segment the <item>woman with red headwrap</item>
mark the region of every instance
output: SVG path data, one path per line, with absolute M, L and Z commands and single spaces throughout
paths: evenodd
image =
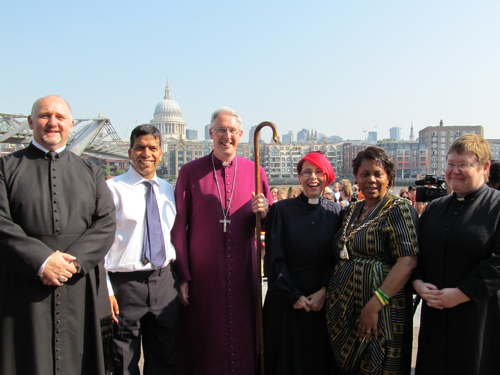
M 266 219 L 266 245 L 265 268 L 268 279 L 268 289 L 264 306 L 264 339 L 266 375 L 279 374 L 291 375 L 296 374 L 331 374 L 330 368 L 332 364 L 328 341 L 324 304 L 328 282 L 333 265 L 331 246 L 334 235 L 341 225 L 341 209 L 340 205 L 322 197 L 324 189 L 335 179 L 334 170 L 324 155 L 319 152 L 312 152 L 303 157 L 297 165 L 298 179 L 304 191 L 297 197 L 274 203 Z

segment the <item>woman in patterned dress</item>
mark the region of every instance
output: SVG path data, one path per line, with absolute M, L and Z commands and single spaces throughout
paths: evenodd
M 389 193 L 395 179 L 395 170 L 393 160 L 382 148 L 369 147 L 359 153 L 353 162 L 353 173 L 366 199 L 350 204 L 344 217 L 343 226 L 335 237 L 333 249 L 338 261 L 331 276 L 327 296 L 327 322 L 331 347 L 341 374 L 411 374 L 412 327 L 412 296 L 410 288 L 406 284 L 417 262 L 418 247 L 417 238 L 417 215 L 410 201 Z

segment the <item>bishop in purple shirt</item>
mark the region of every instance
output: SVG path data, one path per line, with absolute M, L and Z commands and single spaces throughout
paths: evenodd
M 242 136 L 241 119 L 235 111 L 223 106 L 212 114 L 210 133 L 215 149 L 208 155 L 185 164 L 180 171 L 175 190 L 177 214 L 172 233 L 172 240 L 177 252 L 176 268 L 181 282 L 179 296 L 184 306 L 181 313 L 178 336 L 177 374 L 190 375 L 256 374 L 259 349 L 257 322 L 257 289 L 258 283 L 255 244 L 255 213 L 259 213 L 263 219 L 268 212 L 268 203 L 272 198 L 265 173 L 261 167 L 261 194 L 254 196 L 254 163 L 237 155 L 237 146 Z

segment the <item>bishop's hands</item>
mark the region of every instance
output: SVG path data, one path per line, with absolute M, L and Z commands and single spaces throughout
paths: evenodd
M 256 214 L 260 212 L 261 218 L 261 220 L 265 218 L 269 209 L 269 204 L 267 199 L 263 193 L 260 193 L 256 195 L 255 192 L 252 192 L 252 212 Z
M 181 282 L 179 288 L 179 298 L 183 306 L 188 307 L 189 305 L 189 286 L 188 282 Z
M 56 251 L 48 257 L 42 272 L 41 280 L 44 285 L 51 285 L 60 286 L 78 272 L 76 264 L 76 257 L 66 253 Z

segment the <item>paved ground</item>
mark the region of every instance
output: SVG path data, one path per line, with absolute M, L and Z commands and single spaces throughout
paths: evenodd
M 412 364 L 412 374 L 414 373 L 414 369 L 416 361 L 416 356 L 418 348 L 418 336 L 420 324 L 420 316 L 421 306 L 420 303 L 414 315 L 414 321 L 413 325 L 414 329 L 413 340 Z M 264 302 L 266 291 L 267 293 L 267 284 L 268 283 L 264 282 L 262 288 L 262 298 Z
M 421 302 L 420 303 L 414 315 L 414 323 L 413 328 L 414 326 L 413 337 L 413 345 L 412 360 L 412 364 L 413 372 L 415 366 L 416 360 L 416 356 L 418 349 L 418 337 L 420 325 Z
M 418 348 L 418 335 L 420 324 L 420 304 L 414 316 L 414 331 L 413 342 L 412 365 L 412 374 L 414 373 L 414 369 L 415 365 L 416 355 Z M 267 293 L 267 282 L 263 282 L 262 293 L 262 299 L 264 302 L 266 291 Z M 141 355 L 140 366 L 141 371 L 142 373 L 143 365 L 143 359 Z

